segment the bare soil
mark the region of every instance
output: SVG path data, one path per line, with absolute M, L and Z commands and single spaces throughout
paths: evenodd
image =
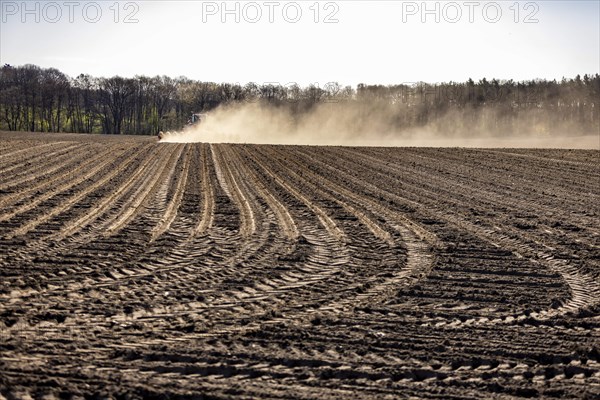
M 161 144 L 150 138 L 44 134 L 0 133 L 0 398 L 9 398 L 418 398 L 599 398 L 600 394 L 600 154 L 597 150 L 373 148 L 247 145 Z

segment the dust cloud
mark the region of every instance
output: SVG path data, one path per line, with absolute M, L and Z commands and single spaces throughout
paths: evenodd
M 596 132 L 586 132 L 573 125 L 549 123 L 549 116 L 531 115 L 526 114 L 511 122 L 509 127 L 499 127 L 492 131 L 489 127 L 494 111 L 486 110 L 472 110 L 450 111 L 436 117 L 433 122 L 420 127 L 398 128 L 403 124 L 399 119 L 410 115 L 411 109 L 401 114 L 390 105 L 343 102 L 319 104 L 307 111 L 299 111 L 287 106 L 274 106 L 256 102 L 222 106 L 208 113 L 208 118 L 201 123 L 176 132 L 164 132 L 160 143 L 190 143 L 194 142 L 305 145 L 385 146 L 433 147 L 550 148 L 600 149 L 600 134 Z M 552 125 L 553 132 L 548 132 L 548 125 Z

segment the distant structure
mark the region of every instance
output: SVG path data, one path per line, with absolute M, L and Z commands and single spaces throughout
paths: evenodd
M 188 129 L 206 121 L 208 117 L 209 116 L 205 113 L 192 113 L 186 124 L 184 128 L 184 131 Z M 157 136 L 159 142 L 165 138 L 165 136 L 167 136 L 171 134 L 171 132 L 166 132 L 160 131 Z
M 190 119 L 189 119 L 187 124 L 188 126 L 192 126 L 204 122 L 207 118 L 207 114 L 205 113 L 192 113 Z

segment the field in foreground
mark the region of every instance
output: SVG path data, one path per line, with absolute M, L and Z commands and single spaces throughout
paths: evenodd
M 600 397 L 600 176 L 598 151 L 311 147 L 190 144 L 161 144 L 142 138 L 59 135 L 0 134 L 0 393 L 5 397 L 138 397 L 183 398 L 204 393 L 207 398 L 395 398 L 399 397 L 476 398 L 545 396 L 591 398 Z

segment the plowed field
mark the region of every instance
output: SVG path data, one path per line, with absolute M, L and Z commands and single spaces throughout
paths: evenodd
M 160 144 L 148 138 L 0 133 L 0 392 L 4 397 L 169 398 L 313 398 L 325 399 L 422 397 L 427 398 L 600 397 L 600 160 L 598 151 L 487 149 L 373 148 L 200 144 Z

